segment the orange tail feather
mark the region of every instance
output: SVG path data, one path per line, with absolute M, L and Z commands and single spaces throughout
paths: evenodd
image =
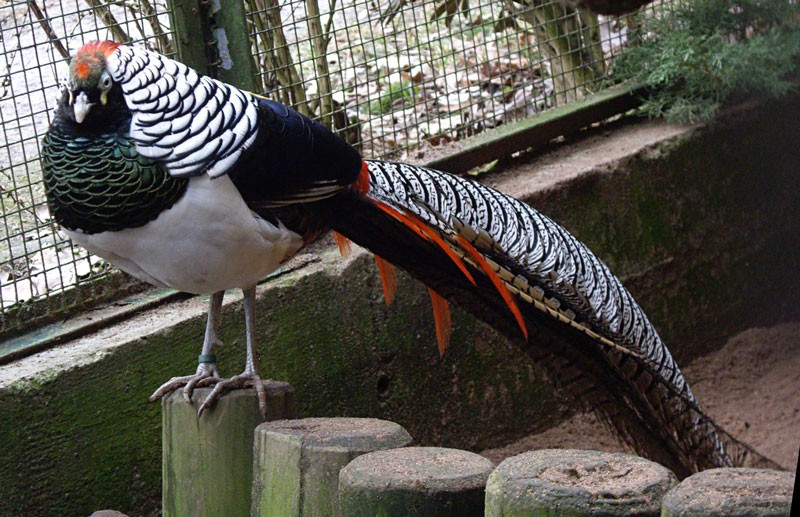
M 395 266 L 377 255 L 373 255 L 377 264 L 379 274 L 383 287 L 384 295 L 387 306 L 392 304 L 396 293 L 396 273 L 397 271 Z
M 360 172 L 354 184 L 355 189 L 363 194 L 367 194 L 370 189 L 370 182 L 368 166 L 366 161 L 362 161 L 362 167 Z
M 477 249 L 465 238 L 459 235 L 457 238 L 462 247 L 487 275 L 514 316 L 526 339 L 528 338 L 528 333 L 526 325 L 518 306 L 512 295 L 495 272 L 489 265 Z
M 376 201 L 376 206 L 383 211 L 397 219 L 412 230 L 423 239 L 432 241 L 440 247 L 444 252 L 462 272 L 469 281 L 474 285 L 477 283 L 467 269 L 463 262 L 435 231 L 429 227 L 422 221 L 412 214 L 403 213 L 388 205 Z
M 334 239 L 338 247 L 340 253 L 342 257 L 347 257 L 351 252 L 351 240 L 339 233 L 334 231 L 333 234 Z
M 448 301 L 431 288 L 429 288 L 429 293 L 431 298 L 435 322 L 438 348 L 441 358 L 448 347 L 452 331 L 452 324 Z

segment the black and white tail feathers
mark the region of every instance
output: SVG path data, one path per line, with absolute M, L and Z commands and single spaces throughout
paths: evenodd
M 638 452 L 670 468 L 681 478 L 707 468 L 730 466 L 780 467 L 729 435 L 705 415 L 664 343 L 635 300 L 608 268 L 585 246 L 563 228 L 529 206 L 488 187 L 463 178 L 420 167 L 381 161 L 367 161 L 361 192 L 354 190 L 337 207 L 332 229 L 374 252 L 381 266 L 388 262 L 408 271 L 433 291 L 499 330 L 543 367 L 551 381 L 585 407 L 593 410 Z

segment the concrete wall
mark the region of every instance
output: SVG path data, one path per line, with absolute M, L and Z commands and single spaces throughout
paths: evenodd
M 682 362 L 715 348 L 725 336 L 752 325 L 797 318 L 800 281 L 800 152 L 799 103 L 794 100 L 737 110 L 709 127 L 685 128 L 646 121 L 594 136 L 527 163 L 519 163 L 490 180 L 500 188 L 528 200 L 586 241 L 623 278 Z M 258 311 L 264 376 L 289 381 L 297 390 L 300 416 L 374 416 L 399 422 L 421 443 L 479 450 L 557 423 L 566 411 L 525 358 L 485 326 L 456 311 L 451 350 L 439 360 L 426 290 L 401 274 L 396 305 L 385 308 L 374 264 L 365 253 L 342 261 L 331 248 L 300 258 L 305 265 L 260 287 Z M 164 379 L 193 371 L 203 334 L 205 300 L 197 298 L 167 305 L 78 340 L 0 368 L 0 515 L 79 515 L 110 506 L 137 516 L 157 512 L 160 496 L 160 410 L 146 398 Z M 244 365 L 241 303 L 227 303 L 221 337 L 228 345 L 218 353 L 224 375 L 237 373 Z

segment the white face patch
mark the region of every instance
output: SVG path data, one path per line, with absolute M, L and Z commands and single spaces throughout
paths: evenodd
M 133 114 L 130 133 L 140 154 L 163 163 L 172 176 L 189 177 L 206 173 L 212 177 L 223 175 L 254 142 L 257 132 L 257 110 L 255 97 L 226 84 L 204 76 L 180 63 L 155 53 L 140 48 L 121 46 L 107 58 L 107 68 L 113 79 L 121 85 L 127 105 Z

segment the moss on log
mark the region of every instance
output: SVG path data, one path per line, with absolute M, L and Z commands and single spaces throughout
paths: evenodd
M 163 516 L 190 516 L 249 515 L 250 509 L 253 456 L 253 431 L 263 421 L 259 410 L 257 396 L 254 389 L 235 390 L 220 398 L 215 405 L 198 418 L 196 410 L 210 392 L 211 388 L 199 388 L 194 391 L 191 404 L 187 403 L 179 389 L 163 398 Z M 266 387 L 268 400 L 268 418 L 285 418 L 294 416 L 294 390 L 286 383 L 268 382 Z
M 426 517 L 484 517 L 484 492 L 486 481 L 494 466 L 489 460 L 476 454 L 461 450 L 435 447 L 409 447 L 371 453 L 357 458 L 341 471 L 339 489 L 341 514 L 350 517 L 403 517 L 407 516 Z
M 339 471 L 356 457 L 372 451 L 405 446 L 411 442 L 411 436 L 398 424 L 383 420 L 364 418 L 309 418 L 300 420 L 280 421 L 263 424 L 257 428 L 255 437 L 253 503 L 252 515 L 270 517 L 320 517 L 344 515 L 338 512 L 338 487 Z

